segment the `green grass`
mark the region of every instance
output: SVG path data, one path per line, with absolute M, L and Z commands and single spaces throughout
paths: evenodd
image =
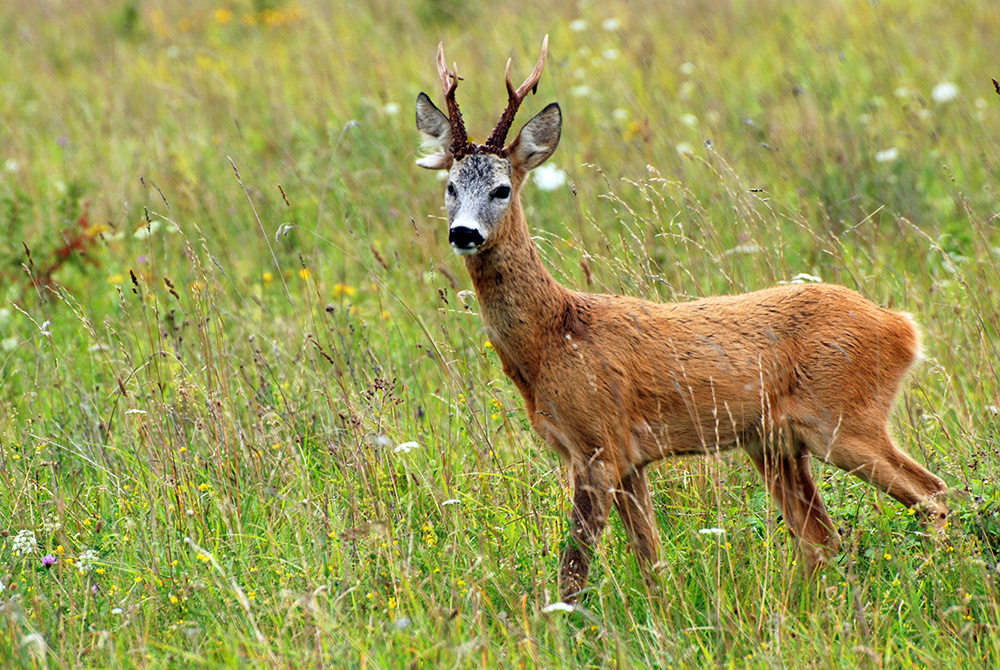
M 997 230 L 1000 100 L 993 89 L 1000 8 L 995 2 L 911 2 L 552 3 L 543 10 L 503 1 L 468 8 L 456 0 L 330 4 L 313 0 L 198 3 L 13 0 L 0 9 L 0 607 L 0 663 L 12 667 L 664 667 L 993 667 L 1000 663 L 997 474 L 1000 469 L 1000 234 Z M 652 476 L 662 538 L 660 584 L 648 593 L 617 519 L 611 523 L 579 611 L 548 613 L 571 499 L 559 462 L 529 429 L 519 399 L 486 340 L 465 270 L 446 244 L 441 183 L 413 164 L 418 144 L 411 105 L 421 89 L 439 99 L 432 56 L 440 38 L 465 80 L 458 92 L 472 136 L 482 138 L 502 108 L 502 64 L 513 55 L 517 74 L 528 70 L 543 34 L 551 33 L 551 60 L 524 117 L 557 99 L 565 114 L 562 144 L 553 159 L 571 184 L 553 191 L 526 188 L 525 207 L 546 264 L 568 286 L 669 300 L 765 287 L 804 272 L 855 288 L 876 302 L 913 312 L 924 328 L 927 361 L 910 378 L 892 422 L 903 446 L 953 487 L 953 522 L 943 543 L 928 542 L 908 510 L 855 479 L 818 465 L 816 473 L 846 549 L 814 582 L 803 580 L 789 536 L 745 456 L 667 461 Z M 956 99 L 937 103 L 931 92 L 942 81 L 957 85 Z M 37 542 L 21 554 L 26 530 Z

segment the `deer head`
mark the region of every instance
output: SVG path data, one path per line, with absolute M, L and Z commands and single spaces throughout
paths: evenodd
M 522 102 L 529 92 L 536 90 L 547 55 L 548 36 L 545 36 L 534 72 L 516 89 L 512 86 L 508 59 L 505 75 L 508 98 L 507 107 L 485 144 L 477 146 L 468 139 L 455 94 L 460 77 L 447 67 L 442 42 L 438 48 L 437 64 L 448 112 L 447 116 L 436 107 L 425 93 L 419 93 L 416 104 L 416 124 L 422 135 L 424 148 L 432 153 L 416 162 L 423 168 L 449 170 L 445 199 L 449 223 L 449 240 L 456 254 L 471 255 L 489 247 L 511 212 L 525 177 L 530 170 L 544 163 L 556 149 L 560 136 L 562 119 L 559 105 L 553 102 L 525 124 L 515 139 L 505 146 L 506 137 Z

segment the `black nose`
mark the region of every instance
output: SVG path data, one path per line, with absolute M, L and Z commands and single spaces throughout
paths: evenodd
M 449 229 L 449 243 L 455 247 L 462 249 L 468 249 L 477 248 L 484 242 L 484 238 L 478 230 L 463 226 L 456 226 Z

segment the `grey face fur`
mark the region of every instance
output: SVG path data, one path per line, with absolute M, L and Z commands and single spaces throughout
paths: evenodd
M 491 237 L 510 210 L 514 196 L 515 180 L 519 185 L 527 172 L 545 162 L 557 148 L 561 130 L 561 110 L 553 102 L 528 122 L 505 150 L 506 157 L 478 150 L 455 161 L 449 149 L 452 135 L 448 119 L 422 92 L 417 100 L 416 113 L 417 126 L 422 135 L 424 149 L 433 153 L 417 161 L 418 165 L 431 169 L 449 169 L 445 198 L 449 222 L 449 240 L 454 251 L 460 255 L 473 255 L 488 245 Z
M 507 213 L 511 204 L 512 195 L 511 172 L 511 161 L 492 154 L 474 153 L 454 164 L 450 171 L 446 189 L 445 200 L 449 222 L 449 240 L 455 253 L 462 255 L 475 254 L 488 239 Z

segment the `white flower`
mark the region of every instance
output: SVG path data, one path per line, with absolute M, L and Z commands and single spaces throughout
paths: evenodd
M 679 67 L 679 71 L 682 75 L 689 76 L 693 75 L 696 69 L 695 63 L 688 62 L 684 62 Z
M 733 255 L 744 255 L 758 253 L 763 251 L 762 247 L 753 243 L 746 243 L 737 245 L 723 253 L 724 256 Z
M 822 283 L 823 281 L 820 277 L 805 273 L 798 273 L 787 282 L 779 282 L 779 284 L 793 284 L 816 283 Z
M 544 191 L 552 191 L 563 186 L 567 180 L 567 176 L 565 172 L 553 164 L 538 167 L 533 173 L 533 178 L 535 183 L 538 188 Z
M 447 506 L 459 504 L 462 502 L 458 499 L 448 499 L 446 500 L 441 502 L 441 506 Z
M 677 144 L 675 148 L 678 154 L 682 156 L 694 156 L 694 149 L 688 142 L 682 142 Z
M 614 120 L 620 123 L 624 123 L 626 121 L 630 118 L 630 114 L 629 110 L 622 108 L 617 108 L 612 111 L 612 116 Z
M 559 612 L 572 612 L 576 609 L 573 605 L 562 602 L 557 602 L 551 604 L 547 606 L 542 609 L 542 613 Z
M 93 569 L 96 562 L 99 558 L 99 553 L 91 548 L 81 553 L 77 558 L 76 564 L 79 574 L 85 574 L 89 572 Z
M 608 48 L 603 51 L 602 55 L 605 60 L 613 60 L 617 59 L 620 55 L 620 50 L 613 48 Z
M 714 528 L 702 528 L 698 530 L 698 533 L 703 535 L 720 536 L 724 534 L 725 530 L 722 528 L 712 527 Z
M 384 113 L 390 116 L 396 116 L 401 110 L 401 106 L 397 103 L 392 102 L 384 104 L 383 109 Z
M 904 86 L 900 86 L 895 89 L 894 93 L 895 97 L 902 99 L 908 98 L 914 96 L 914 91 Z
M 957 86 L 950 82 L 942 82 L 937 84 L 932 91 L 932 98 L 936 103 L 940 104 L 952 101 L 958 96 L 959 90 Z
M 895 161 L 899 155 L 898 148 L 893 147 L 877 152 L 874 157 L 874 160 L 879 163 L 887 163 Z
M 21 531 L 12 539 L 12 549 L 15 555 L 20 556 L 36 553 L 37 549 L 37 540 L 33 531 L 26 529 Z
M 12 336 L 4 339 L 0 342 L 0 348 L 4 351 L 11 351 L 17 347 L 18 343 L 17 338 Z
M 858 115 L 858 121 L 863 125 L 869 125 L 872 120 L 872 115 L 865 113 Z
M 420 445 L 415 441 L 408 441 L 400 444 L 394 448 L 394 453 L 409 453 L 413 450 L 419 448 Z
M 391 442 L 387 435 L 382 434 L 378 434 L 374 439 L 375 444 L 380 447 L 388 447 Z
M 585 85 L 579 85 L 570 89 L 569 94 L 574 97 L 583 97 L 588 96 L 591 92 L 590 86 Z
M 698 124 L 698 119 L 695 115 L 691 114 L 684 114 L 679 117 L 680 122 L 690 127 L 696 127 Z
M 583 19 L 579 19 L 572 21 L 569 25 L 569 27 L 572 32 L 583 32 L 587 27 L 587 22 Z
M 137 409 L 138 408 L 133 408 L 128 410 L 124 413 L 127 415 L 134 414 L 138 414 L 143 415 L 147 413 L 145 410 Z
M 4 326 L 8 323 L 12 313 L 9 308 L 3 307 L 5 308 L 0 308 L 0 326 Z
M 618 30 L 621 26 L 621 22 L 616 18 L 610 18 L 605 20 L 602 24 L 603 29 L 610 32 Z
M 996 415 L 1000 414 L 1000 408 L 994 405 L 987 405 L 985 408 L 987 412 L 991 414 Z
M 5 170 L 9 172 L 14 173 L 18 171 L 20 167 L 18 162 L 13 159 L 7 159 L 4 164 Z

